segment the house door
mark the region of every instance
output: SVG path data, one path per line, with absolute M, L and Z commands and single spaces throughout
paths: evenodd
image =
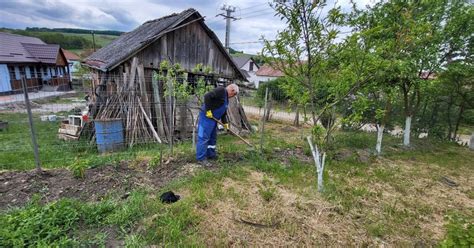
M 6 64 L 0 64 L 0 93 L 3 92 L 7 92 L 12 91 L 12 90 L 8 68 Z

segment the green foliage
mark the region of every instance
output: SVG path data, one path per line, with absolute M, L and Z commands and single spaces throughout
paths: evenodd
M 145 201 L 146 196 L 146 192 L 133 192 L 127 199 L 126 203 L 116 207 L 113 213 L 112 213 L 106 217 L 107 223 L 117 225 L 121 228 L 121 230 L 125 232 L 131 228 L 137 220 L 143 217 L 144 213 L 146 200 Z
M 449 215 L 445 218 L 450 222 L 446 225 L 447 231 L 445 239 L 441 242 L 440 246 L 444 248 L 453 247 L 466 247 L 466 248 L 474 246 L 474 218 L 471 216 L 467 216 L 459 214 L 454 213 Z
M 89 40 L 83 37 L 79 36 L 73 36 L 65 35 L 61 33 L 51 32 L 36 32 L 17 30 L 13 33 L 17 34 L 36 37 L 49 44 L 57 44 L 66 49 L 79 49 L 92 48 L 94 44 Z
M 124 33 L 120 31 L 106 30 L 92 30 L 86 29 L 66 28 L 51 28 L 53 29 L 42 27 L 43 28 L 35 27 L 26 27 L 25 31 L 40 32 L 59 32 L 64 33 L 85 34 L 91 34 L 92 31 L 96 34 L 98 34 L 119 36 Z
M 184 70 L 179 63 L 172 65 L 166 60 L 163 60 L 160 64 L 159 72 L 154 74 L 155 79 L 162 81 L 164 88 L 164 95 L 173 97 L 180 102 L 187 102 L 192 95 L 192 88 L 188 81 L 187 82 L 188 74 Z
M 260 84 L 258 89 L 257 90 L 256 98 L 258 99 L 259 105 L 263 106 L 265 98 L 266 89 L 268 88 L 269 100 L 273 100 L 282 103 L 280 102 L 285 102 L 288 100 L 288 96 L 286 95 L 284 89 L 283 91 L 282 86 L 285 80 L 284 78 L 279 78 L 277 79 L 265 82 Z
M 8 214 L 1 214 L 0 219 L 1 224 L 0 229 L 1 238 L 0 243 L 1 247 L 51 246 L 70 246 L 77 245 L 77 241 L 69 237 L 69 233 L 77 226 L 82 214 L 81 206 L 76 201 L 68 200 L 63 200 L 41 207 L 37 200 L 23 209 L 15 210 Z
M 260 190 L 259 188 L 259 193 L 262 198 L 267 202 L 269 202 L 275 198 L 276 189 L 274 188 L 265 188 L 267 189 L 262 188 Z
M 115 225 L 125 232 L 129 232 L 130 229 L 137 220 L 143 217 L 146 201 L 146 194 L 142 192 L 133 192 L 125 202 L 120 203 L 109 200 L 104 200 L 98 203 L 81 203 L 76 200 L 64 199 L 44 205 L 40 205 L 38 197 L 34 198 L 30 204 L 23 208 L 15 209 L 5 213 L 0 214 L 0 238 L 0 247 L 25 247 L 29 246 L 50 247 L 65 247 L 90 246 L 103 245 L 105 238 L 104 234 L 100 233 L 94 233 L 91 237 L 88 231 L 104 227 L 105 226 Z M 138 237 L 127 237 L 125 242 L 131 245 L 140 243 L 141 239 Z
M 90 160 L 76 157 L 75 161 L 70 167 L 73 173 L 74 177 L 82 179 L 86 178 L 85 177 L 85 173 L 86 169 L 88 169 L 90 165 Z
M 125 237 L 124 244 L 126 248 L 141 248 L 146 246 L 146 242 L 142 236 L 133 234 L 130 234 Z

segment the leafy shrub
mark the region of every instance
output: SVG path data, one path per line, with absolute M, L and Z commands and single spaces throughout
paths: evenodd
M 88 167 L 89 168 L 90 161 L 88 159 L 84 159 L 76 158 L 75 162 L 71 165 L 71 169 L 73 173 L 74 177 L 82 179 L 86 178 L 85 177 L 85 171 Z

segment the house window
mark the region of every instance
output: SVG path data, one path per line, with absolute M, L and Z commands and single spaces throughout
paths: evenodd
M 15 66 L 14 68 L 15 78 L 16 80 L 20 80 L 21 78 L 20 70 L 19 66 Z
M 8 66 L 8 71 L 10 75 L 10 79 L 16 78 L 15 77 L 15 70 L 13 66 Z
M 254 64 L 251 60 L 250 62 L 249 71 L 253 71 Z
M 36 66 L 33 67 L 34 71 L 34 77 L 37 78 L 39 77 L 38 74 Z
M 31 79 L 31 70 L 29 66 L 25 66 L 24 69 L 25 67 L 25 74 L 27 79 Z
M 51 72 L 51 76 L 54 76 L 52 77 L 56 76 L 56 72 L 55 68 L 50 68 Z

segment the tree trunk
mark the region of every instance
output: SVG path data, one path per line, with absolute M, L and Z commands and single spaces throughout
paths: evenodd
M 316 144 L 314 144 L 314 146 L 312 141 L 311 136 L 307 136 L 307 140 L 310 146 L 310 147 L 313 157 L 316 167 L 317 175 L 318 191 L 321 192 L 323 191 L 323 174 L 325 162 L 326 154 L 324 152 L 321 154 Z
M 270 115 L 272 107 L 273 100 L 272 102 L 271 97 L 271 92 L 268 97 L 268 103 L 267 108 L 265 113 L 264 111 L 265 115 L 265 120 L 268 121 L 270 120 Z
M 296 110 L 294 122 L 293 121 L 294 126 L 299 127 L 299 108 L 300 107 L 296 106 Z
M 380 125 L 377 125 L 377 138 L 376 149 L 377 155 L 380 155 L 381 153 L 382 144 L 383 134 L 385 126 L 384 124 Z
M 448 104 L 447 113 L 448 130 L 448 136 L 447 136 L 449 140 L 452 140 L 453 138 L 452 134 L 453 132 L 452 124 L 451 119 L 451 114 L 452 100 L 452 96 L 450 96 L 450 99 Z
M 462 103 L 461 104 L 460 108 L 456 122 L 455 128 L 454 130 L 454 134 L 453 136 L 455 140 L 457 135 L 457 134 L 461 120 L 462 120 L 462 116 L 464 111 L 464 102 Z
M 182 101 L 184 102 L 178 103 L 179 107 L 179 117 L 180 123 L 179 130 L 180 140 L 182 141 L 186 138 L 188 122 L 187 113 L 188 106 L 187 105 L 187 101 Z
M 385 107 L 385 111 L 384 116 L 382 120 L 380 125 L 377 124 L 377 138 L 376 149 L 377 155 L 380 155 L 381 153 L 382 144 L 383 134 L 385 127 L 385 126 L 389 121 L 390 116 L 392 107 L 391 98 L 390 94 L 389 96 L 388 94 Z
M 470 143 L 469 146 L 470 150 L 474 150 L 474 131 L 471 135 L 470 139 Z
M 403 143 L 405 147 L 409 147 L 410 145 L 410 136 L 411 128 L 412 116 L 407 116 L 405 122 L 404 137 L 404 141 Z

